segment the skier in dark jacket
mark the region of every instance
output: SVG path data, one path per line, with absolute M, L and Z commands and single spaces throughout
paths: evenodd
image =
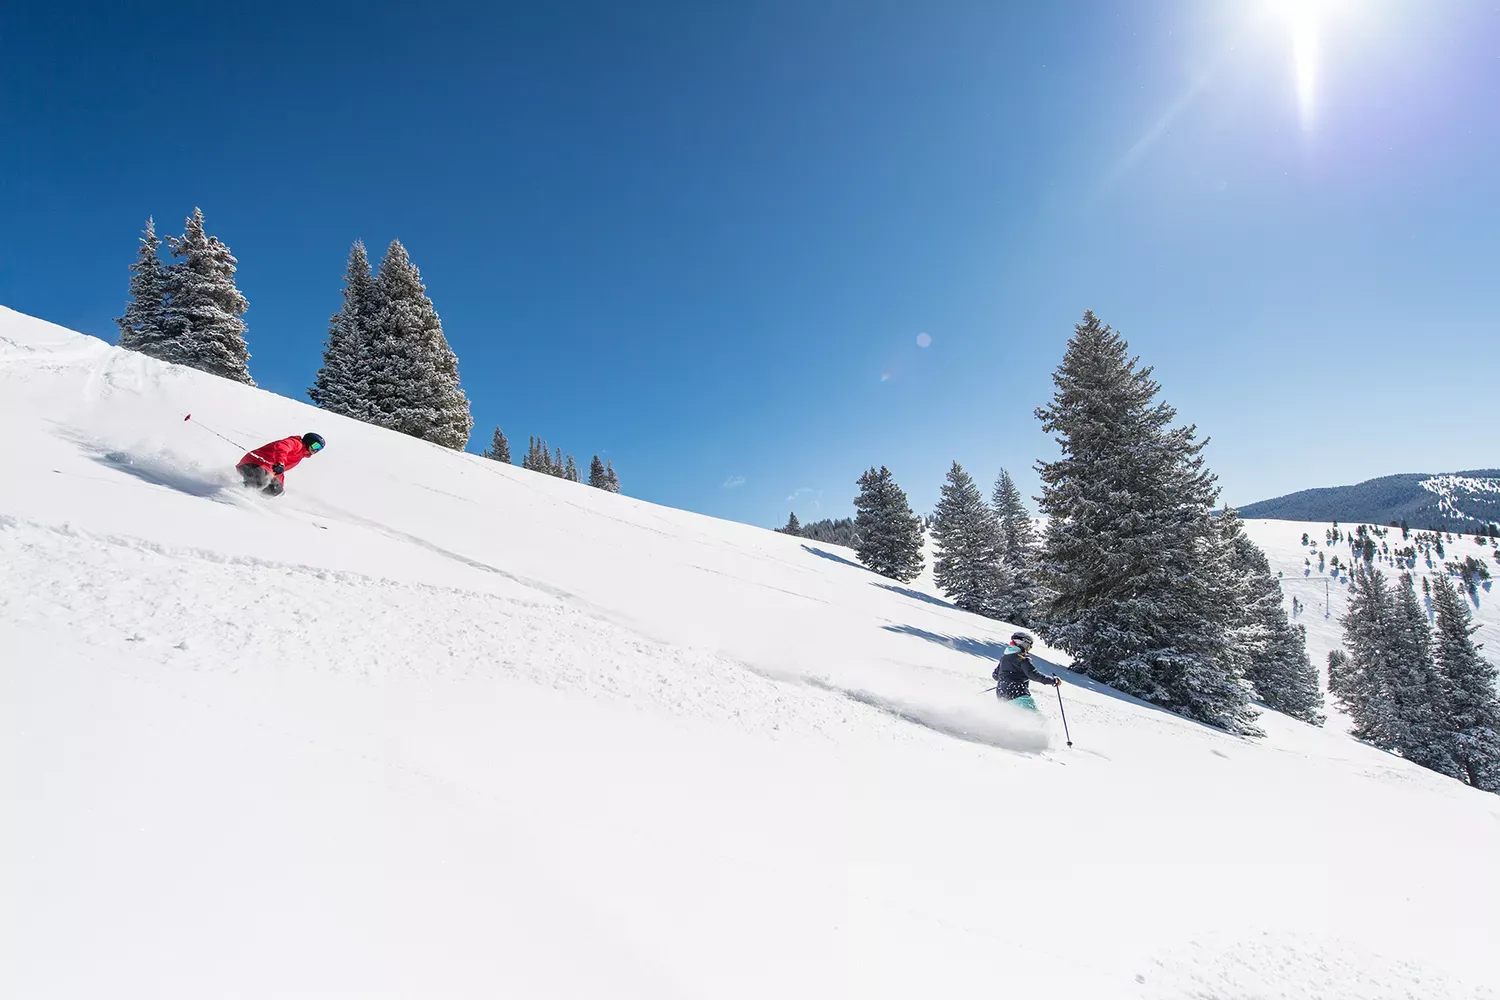
M 310 432 L 299 437 L 295 435 L 269 443 L 247 453 L 236 467 L 242 476 L 245 486 L 257 489 L 270 496 L 279 496 L 284 490 L 284 472 L 322 449 L 325 444 L 324 438 L 315 433 Z
M 1037 670 L 1030 659 L 1029 652 L 1034 640 L 1028 633 L 1018 631 L 1011 636 L 1010 644 L 991 675 L 997 682 L 996 693 L 999 700 L 1013 703 L 1032 710 L 1038 709 L 1030 694 L 1029 681 L 1060 687 L 1061 680 L 1058 676 L 1045 674 Z

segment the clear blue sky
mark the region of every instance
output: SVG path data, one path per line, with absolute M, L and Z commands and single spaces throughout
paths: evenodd
M 1033 418 L 1075 320 L 1091 307 L 1155 367 L 1169 401 L 1214 440 L 1208 455 L 1231 503 L 1398 472 L 1495 465 L 1495 347 L 1500 344 L 1500 6 L 1490 0 L 1152 0 L 1042 3 L 759 0 L 755 3 L 370 3 L 6 4 L 0 15 L 0 303 L 113 341 L 140 226 L 149 213 L 170 234 L 196 204 L 239 258 L 254 373 L 262 387 L 301 398 L 314 373 L 351 241 L 406 243 L 445 322 L 475 414 L 475 451 L 498 423 L 517 444 L 535 432 L 579 456 L 608 455 L 632 495 L 759 524 L 848 514 L 860 471 L 885 463 L 924 512 L 955 457 L 987 484 L 1004 464 L 1035 494 L 1034 460 L 1055 453 Z

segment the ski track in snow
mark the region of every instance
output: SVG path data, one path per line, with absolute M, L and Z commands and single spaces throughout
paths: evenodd
M 365 677 L 398 674 L 419 677 L 505 676 L 608 700 L 622 700 L 755 731 L 785 728 L 818 735 L 845 712 L 831 699 L 806 698 L 795 712 L 786 710 L 786 685 L 757 676 L 724 659 L 648 640 L 566 605 L 392 580 L 199 550 L 180 550 L 139 540 L 91 537 L 78 531 L 48 530 L 0 517 L 0 558 L 28 587 L 0 597 L 0 614 L 78 636 L 92 645 L 134 644 L 185 670 L 273 670 L 285 663 Z M 87 563 L 92 572 L 80 579 L 75 567 Z M 159 596 L 143 604 L 142 593 Z
M 0 995 L 33 997 L 506 996 L 1044 996 L 1061 999 L 1498 997 L 1500 797 L 1483 795 L 1346 738 L 1266 713 L 1261 742 L 1218 734 L 1068 673 L 1066 656 L 1039 647 L 1046 668 L 1061 670 L 1075 748 L 1065 749 L 1050 691 L 1028 715 L 982 691 L 1009 628 L 936 601 L 930 575 L 899 588 L 849 563 L 851 554 L 454 454 L 251 389 L 157 363 L 0 308 L 0 462 L 0 795 Z M 285 497 L 266 501 L 235 484 L 232 449 L 182 418 L 186 413 L 245 444 L 316 426 L 331 446 L 290 473 Z M 1301 576 L 1300 535 L 1326 526 L 1246 522 L 1305 611 L 1312 656 L 1324 664 L 1347 595 L 1335 586 L 1325 619 L 1319 578 Z M 1485 593 L 1476 614 L 1486 634 L 1497 622 Z

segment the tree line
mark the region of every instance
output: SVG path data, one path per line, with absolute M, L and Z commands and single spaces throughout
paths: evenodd
M 564 456 L 560 448 L 553 451 L 545 440 L 532 436 L 521 464 L 523 468 L 575 482 L 582 482 L 580 470 L 573 455 Z M 602 461 L 598 455 L 594 455 L 591 462 L 588 482 L 590 486 L 614 493 L 620 492 L 620 483 L 611 462 Z M 509 443 L 502 430 L 496 427 L 490 447 L 481 453 L 482 457 L 508 464 L 512 461 Z
M 1500 700 L 1496 694 L 1496 668 L 1480 655 L 1470 611 L 1457 585 L 1447 576 L 1423 577 L 1424 598 L 1418 599 L 1413 575 L 1403 572 L 1395 586 L 1367 561 L 1354 566 L 1349 606 L 1342 619 L 1344 648 L 1329 653 L 1328 689 L 1353 722 L 1352 734 L 1385 750 L 1486 791 L 1500 792 Z
M 1003 469 L 987 501 L 971 476 L 954 461 L 930 523 L 937 586 L 960 608 L 1034 629 L 1051 645 L 1072 654 L 1074 670 L 1202 723 L 1240 734 L 1260 735 L 1253 700 L 1315 725 L 1324 722 L 1322 690 L 1306 651 L 1306 629 L 1289 621 L 1279 583 L 1262 551 L 1247 537 L 1234 510 L 1216 510 L 1219 493 L 1193 426 L 1176 426 L 1176 410 L 1158 398 L 1161 389 L 1120 335 L 1089 311 L 1077 326 L 1054 376 L 1054 398 L 1035 415 L 1062 448 L 1057 460 L 1038 462 L 1046 524 L 1039 533 L 1011 476 Z M 886 467 L 868 469 L 858 480 L 855 551 L 865 566 L 893 579 L 910 580 L 923 570 L 924 525 Z
M 340 309 L 331 316 L 321 365 L 307 394 L 314 404 L 326 410 L 458 450 L 466 448 L 473 425 L 469 401 L 461 386 L 457 362 L 418 270 L 400 240 L 392 241 L 374 272 L 362 241 L 354 242 L 348 259 Z M 129 303 L 117 321 L 120 347 L 253 386 L 244 319 L 249 304 L 234 283 L 237 261 L 222 240 L 206 233 L 202 210 L 195 208 L 181 235 L 166 238 L 174 263 L 164 267 L 153 219 L 148 218 L 136 261 L 130 266 Z M 535 455 L 536 444 L 522 462 L 523 467 L 575 481 L 583 481 L 573 456 Z M 620 484 L 612 468 L 594 458 L 589 484 L 617 493 Z M 510 462 L 509 446 L 498 427 L 485 457 Z
M 858 543 L 858 534 L 853 518 L 831 519 L 824 519 L 803 524 L 792 511 L 786 525 L 776 530 L 781 533 L 789 534 L 821 542 L 855 548 Z

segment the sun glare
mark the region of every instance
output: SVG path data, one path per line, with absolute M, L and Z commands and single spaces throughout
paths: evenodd
M 1316 121 L 1319 78 L 1322 68 L 1322 41 L 1330 25 L 1350 5 L 1344 0 L 1261 0 L 1261 9 L 1269 15 L 1276 30 L 1290 30 L 1292 65 L 1300 126 L 1305 130 L 1313 130 Z
M 1309 13 L 1298 18 L 1293 29 L 1293 56 L 1299 119 L 1303 130 L 1311 130 L 1315 122 L 1318 65 L 1319 25 L 1317 19 Z

